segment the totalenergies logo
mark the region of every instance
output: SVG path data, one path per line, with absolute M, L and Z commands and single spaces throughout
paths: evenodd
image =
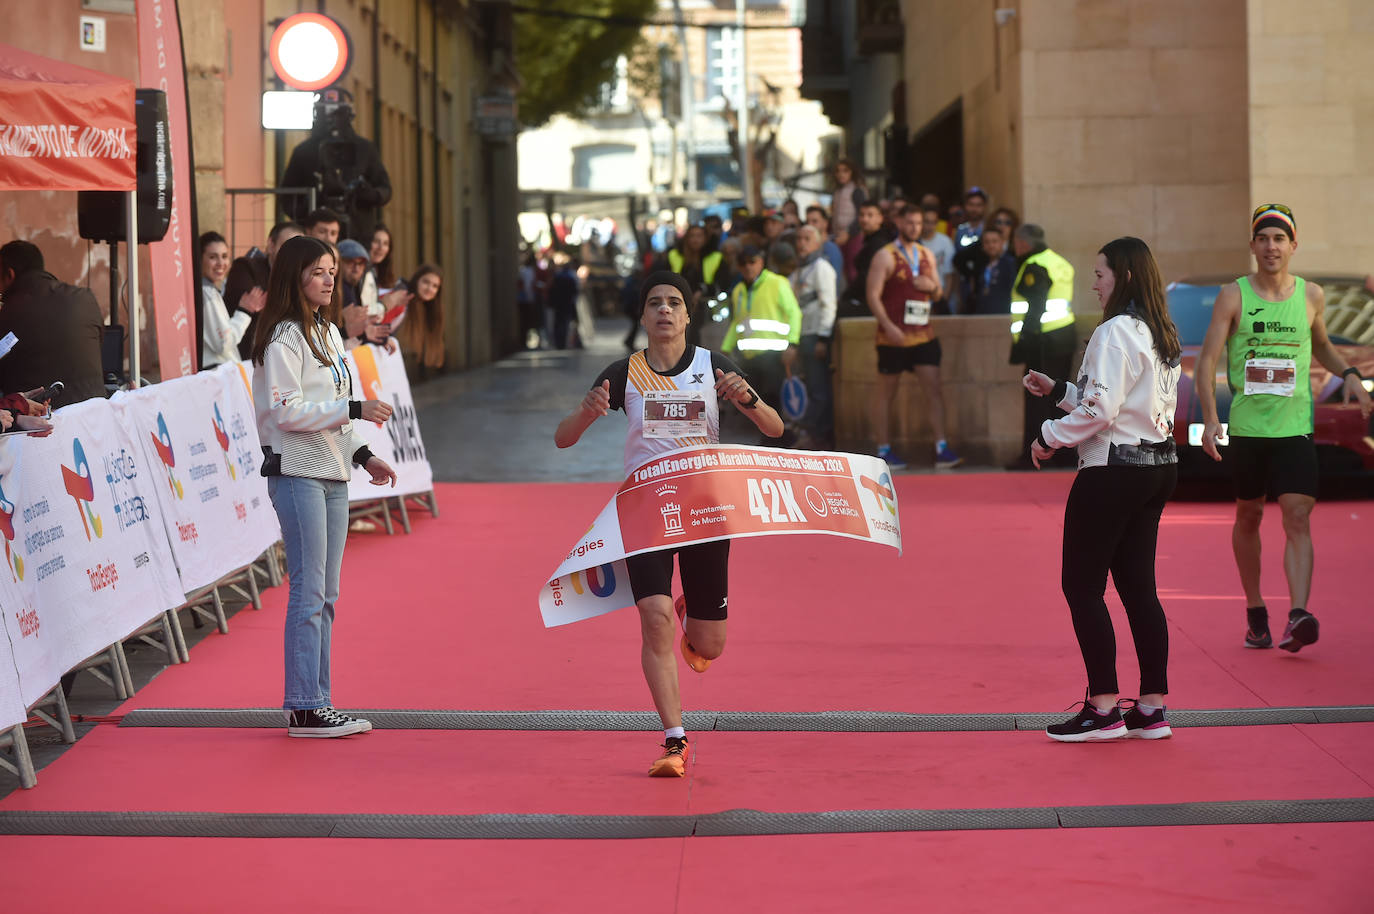
M 224 423 L 217 403 L 215 403 L 213 423 L 216 441 L 222 449 L 226 467 L 231 479 L 237 479 L 236 470 L 231 461 L 229 455 L 230 439 L 227 428 Z
M 383 400 L 383 389 L 380 379 L 380 374 L 376 359 L 371 347 L 367 346 L 359 346 L 352 351 L 359 378 L 364 400 Z M 382 428 L 382 423 L 377 423 L 378 428 Z
M 893 515 L 897 517 L 897 506 L 891 475 L 885 472 L 876 480 L 863 475 L 859 477 L 861 485 L 873 494 L 879 505 Z
M 73 438 L 73 447 L 75 470 L 64 465 L 61 466 L 66 490 L 74 499 L 81 514 L 84 528 L 89 542 L 93 530 L 96 538 L 104 537 L 101 517 L 93 511 L 94 488 L 90 467 L 79 438 Z
M 173 469 L 175 465 L 175 456 L 170 435 L 163 415 L 160 411 L 157 418 L 157 433 L 151 436 L 155 450 L 167 470 L 169 486 L 179 500 L 183 498 L 183 486 L 173 473 Z
M 572 588 L 578 595 L 582 595 L 588 591 L 594 596 L 602 598 L 610 596 L 616 590 L 616 581 L 613 565 L 605 564 L 582 571 L 573 571 L 569 577 Z
M 10 544 L 14 538 L 13 516 L 16 506 L 5 497 L 2 484 L 0 486 L 0 536 L 3 536 L 6 559 L 16 583 L 24 578 L 24 565 L 22 557 L 17 550 L 12 551 Z

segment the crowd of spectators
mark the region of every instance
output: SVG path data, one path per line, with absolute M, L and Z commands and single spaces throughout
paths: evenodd
M 737 213 L 726 232 L 718 216 L 679 228 L 675 242 L 662 251 L 644 253 L 633 276 L 625 280 L 622 298 L 630 324 L 623 343 L 630 350 L 637 348 L 637 282 L 649 271 L 663 269 L 681 274 L 694 290 L 688 333 L 691 343 L 721 350 L 739 360 L 764 398 L 781 396 L 781 380 L 793 375 L 804 379 L 806 405 L 801 415 L 789 422 L 789 439 L 806 448 L 834 446 L 831 346 L 836 318 L 877 316 L 882 307 L 882 283 L 903 281 L 890 253 L 914 230 L 923 273 L 929 256 L 932 292 L 923 278 L 915 294 L 928 301 L 930 315 L 1005 315 L 1010 329 L 1011 361 L 1039 370 L 1061 367 L 1064 332 L 1042 334 L 1029 325 L 1023 335 L 1014 310 L 1037 319 L 1043 314 L 1051 276 L 1036 262 L 1048 246 L 1041 228 L 1022 224 L 1016 211 L 993 204 L 987 189 L 974 185 L 947 208 L 933 192 L 913 199 L 870 193 L 855 162 L 843 158 L 834 165 L 830 207 L 815 202 L 802 209 L 792 198 L 763 213 Z M 579 274 L 577 262 L 558 252 L 547 258 L 527 257 L 519 282 L 521 307 L 552 312 L 554 346 L 578 345 L 567 333 Z M 936 421 L 937 465 L 954 466 L 960 459 L 942 436 L 943 395 L 938 385 L 938 348 L 902 370 L 915 371 Z M 776 327 L 777 340 L 755 333 L 745 345 L 765 348 L 740 350 L 741 331 L 751 323 Z M 885 250 L 884 275 L 875 297 L 869 283 L 871 264 Z M 904 347 L 915 348 L 914 338 L 935 343 L 906 327 Z M 1014 467 L 1030 466 L 1026 455 Z M 879 337 L 879 353 L 889 342 Z
M 301 223 L 283 221 L 272 228 L 265 243 L 230 261 L 228 246 L 220 233 L 206 232 L 199 238 L 202 291 L 202 367 L 246 360 L 252 344 L 255 318 L 264 305 L 274 255 L 288 239 L 304 234 L 327 242 L 336 252 L 335 304 L 328 317 L 339 326 L 347 348 L 374 344 L 394 353 L 399 346 L 411 383 L 420 383 L 441 371 L 445 361 L 445 327 L 441 268 L 429 263 L 418 266 L 409 280 L 398 278 L 392 232 L 380 222 L 361 238 L 340 238 L 341 216 L 323 207 L 310 212 Z

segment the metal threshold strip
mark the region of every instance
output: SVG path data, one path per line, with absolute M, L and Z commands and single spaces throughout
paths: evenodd
M 665 816 L 501 814 L 452 815 L 214 813 L 137 811 L 0 811 L 0 834 L 141 837 L 420 839 L 615 839 L 936 831 L 1358 822 L 1374 819 L 1374 797 L 1276 801 L 1211 802 L 1147 805 L 1031 807 L 1022 808 L 845 810 L 822 812 L 782 813 L 740 809 L 697 815 Z
M 1037 730 L 1065 718 L 1065 712 L 1039 713 L 928 714 L 875 711 L 775 712 L 723 711 L 687 711 L 683 723 L 689 731 L 785 732 L 925 732 Z M 529 711 L 419 710 L 349 710 L 365 717 L 378 729 L 445 730 L 615 731 L 643 731 L 659 729 L 658 715 L 647 711 L 556 710 Z M 1170 723 L 1178 727 L 1207 727 L 1374 722 L 1374 706 L 1356 705 L 1185 710 L 1169 710 Z M 120 723 L 121 727 L 278 728 L 285 726 L 282 712 L 277 709 L 138 709 L 124 714 Z

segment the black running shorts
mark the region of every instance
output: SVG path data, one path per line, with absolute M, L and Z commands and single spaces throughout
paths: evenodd
M 721 621 L 727 618 L 727 604 L 729 540 L 720 540 L 631 556 L 626 559 L 633 594 L 636 601 L 655 595 L 672 595 L 673 555 L 677 555 L 683 590 L 686 600 L 686 615 L 702 620 Z
M 1291 493 L 1318 497 L 1318 468 L 1316 450 L 1312 435 L 1276 438 L 1231 436 L 1225 452 L 1226 461 L 1231 465 L 1235 495 L 1238 500 L 1249 500 Z
M 898 374 L 908 371 L 913 371 L 917 365 L 930 365 L 937 366 L 941 365 L 942 353 L 940 340 L 936 338 L 914 346 L 905 347 L 877 345 L 878 373 L 883 374 Z

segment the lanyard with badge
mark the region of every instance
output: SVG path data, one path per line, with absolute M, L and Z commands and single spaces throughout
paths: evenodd
M 330 356 L 329 367 L 335 388 L 336 400 L 345 394 L 345 386 L 351 394 L 351 383 L 352 379 L 345 362 L 342 353 L 336 353 L 332 343 L 332 338 L 329 332 L 329 325 L 317 315 L 317 328 L 322 334 L 325 351 Z
M 929 322 L 931 307 L 929 302 L 907 299 L 904 304 L 903 323 L 909 326 L 926 326 Z M 894 243 L 895 248 L 909 267 L 913 282 L 920 275 L 919 266 L 919 252 L 909 252 L 901 239 L 897 239 Z

